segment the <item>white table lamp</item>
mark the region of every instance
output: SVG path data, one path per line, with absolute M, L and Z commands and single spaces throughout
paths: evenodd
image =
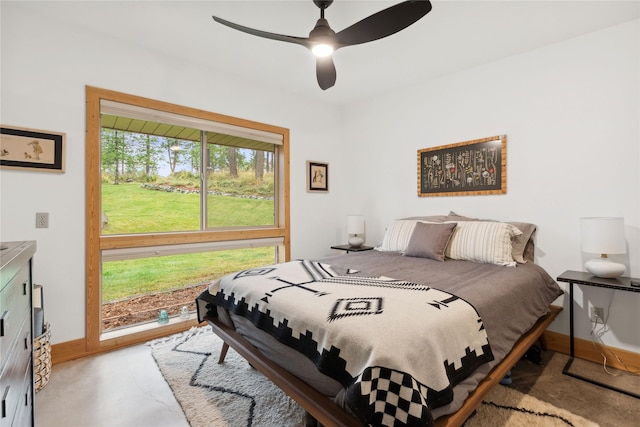
M 625 236 L 624 231 L 624 219 L 615 217 L 591 217 L 589 218 L 581 218 L 581 247 L 583 252 L 588 253 L 597 253 L 602 254 L 600 258 L 592 259 L 586 262 L 585 269 L 594 276 L 604 278 L 614 278 L 622 275 L 625 271 L 625 265 L 613 262 L 609 260 L 607 254 L 621 254 L 626 252 Z
M 363 216 L 359 215 L 351 215 L 347 217 L 347 224 L 348 242 L 351 247 L 360 247 L 364 243 L 364 239 L 362 235 L 365 231 L 365 221 Z

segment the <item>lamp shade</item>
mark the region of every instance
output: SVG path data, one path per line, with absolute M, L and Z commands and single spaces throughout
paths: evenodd
M 355 248 L 359 247 L 364 243 L 364 239 L 362 235 L 365 231 L 365 221 L 363 216 L 359 215 L 351 215 L 347 217 L 347 224 L 348 242 L 350 246 Z
M 363 216 L 359 215 L 351 215 L 347 217 L 347 234 L 363 234 L 365 230 L 365 221 Z
M 597 277 L 606 278 L 614 278 L 618 277 L 624 273 L 626 268 L 624 264 L 616 263 L 609 260 L 607 254 L 619 254 L 626 253 L 624 229 L 624 219 L 612 217 L 593 217 L 591 218 L 581 218 L 581 246 L 583 252 L 601 254 L 600 258 L 588 260 L 585 264 L 585 269 L 590 273 Z
M 612 217 L 591 217 L 589 218 L 581 218 L 581 247 L 583 252 L 587 253 L 610 254 L 620 254 L 626 252 L 624 228 L 624 218 Z

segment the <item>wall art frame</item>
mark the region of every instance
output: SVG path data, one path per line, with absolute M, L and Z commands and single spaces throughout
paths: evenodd
M 307 161 L 307 192 L 329 192 L 329 164 L 325 162 Z
M 506 135 L 495 136 L 418 150 L 417 155 L 417 188 L 419 197 L 436 196 L 456 196 L 505 194 L 507 173 L 506 164 Z
M 0 168 L 9 169 L 27 170 L 31 171 L 65 173 L 65 144 L 66 134 L 64 133 L 11 126 L 0 125 Z

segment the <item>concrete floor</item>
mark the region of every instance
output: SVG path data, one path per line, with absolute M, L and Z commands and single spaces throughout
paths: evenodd
M 40 427 L 132 427 L 190 427 L 170 388 L 162 376 L 151 354 L 149 347 L 145 345 L 138 345 L 112 352 L 54 365 L 49 383 L 35 396 L 35 426 Z
M 640 426 L 640 399 L 562 374 L 563 369 L 568 359 L 567 355 L 548 351 L 543 353 L 543 366 L 539 366 L 525 360 L 520 360 L 512 372 L 513 388 L 581 416 L 604 427 L 633 427 Z M 575 359 L 570 372 L 605 383 L 610 385 L 640 395 L 640 375 L 635 375 L 610 368 L 610 372 L 614 373 L 618 376 L 605 375 L 601 364 Z
M 49 382 L 46 387 L 35 395 L 36 427 L 131 427 L 189 427 L 179 405 L 157 367 L 148 346 L 138 345 L 112 352 L 55 365 Z M 640 400 L 563 375 L 562 370 L 567 357 L 553 352 L 544 352 L 544 366 L 538 366 L 526 361 L 520 361 L 513 371 L 513 382 L 512 387 L 580 415 L 605 427 L 610 426 L 623 427 L 640 425 Z M 640 376 L 627 376 L 619 379 L 627 389 L 640 392 Z M 582 374 L 598 375 L 602 369 L 599 365 L 581 361 L 582 366 L 575 366 Z

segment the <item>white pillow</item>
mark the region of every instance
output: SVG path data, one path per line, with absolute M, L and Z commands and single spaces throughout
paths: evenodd
M 512 245 L 511 241 L 512 237 L 521 235 L 523 233 L 518 228 L 510 224 L 490 221 L 459 221 L 453 233 L 448 247 L 446 251 L 446 256 L 452 259 L 463 260 L 507 266 L 515 266 L 516 264 L 512 255 Z
M 375 248 L 376 250 L 384 252 L 402 252 L 406 251 L 407 246 L 415 228 L 416 222 L 424 222 L 426 221 L 408 220 L 393 220 L 388 226 L 385 232 L 381 245 Z

